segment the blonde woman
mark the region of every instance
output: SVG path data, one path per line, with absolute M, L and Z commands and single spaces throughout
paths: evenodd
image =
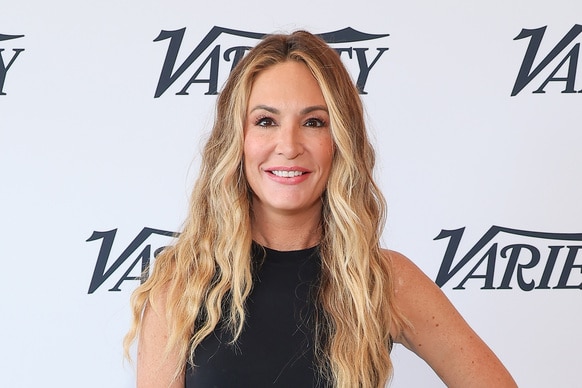
M 393 370 L 389 354 L 393 342 L 401 343 L 424 359 L 449 387 L 513 387 L 514 381 L 499 360 L 466 323 L 436 285 L 402 254 L 381 249 L 379 243 L 386 205 L 372 177 L 375 154 L 368 140 L 358 93 L 335 51 L 314 35 L 301 31 L 288 35 L 270 35 L 249 52 L 234 69 L 218 99 L 214 127 L 204 150 L 200 175 L 192 193 L 190 211 L 179 239 L 158 258 L 151 277 L 132 296 L 133 324 L 125 340 L 125 351 L 138 336 L 137 387 L 329 387 L 382 387 L 388 382 Z

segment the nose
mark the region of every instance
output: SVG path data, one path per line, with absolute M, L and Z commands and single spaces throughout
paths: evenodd
M 283 156 L 289 160 L 294 159 L 303 153 L 304 149 L 303 140 L 301 133 L 301 128 L 299 125 L 290 123 L 280 126 L 276 150 L 276 153 Z

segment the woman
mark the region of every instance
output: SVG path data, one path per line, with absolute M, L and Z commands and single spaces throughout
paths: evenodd
M 393 372 L 389 354 L 393 342 L 401 343 L 424 359 L 448 386 L 516 386 L 510 375 L 488 347 L 473 332 L 435 284 L 402 255 L 379 248 L 385 206 L 383 198 L 372 178 L 374 153 L 368 140 L 359 95 L 337 54 L 319 38 L 301 30 L 290 35 L 269 35 L 245 56 L 231 74 L 218 100 L 215 124 L 204 150 L 201 173 L 193 191 L 188 219 L 177 242 L 158 257 L 151 277 L 132 296 L 134 323 L 125 340 L 125 349 L 138 336 L 138 387 L 267 386 L 297 386 L 380 387 L 386 383 Z

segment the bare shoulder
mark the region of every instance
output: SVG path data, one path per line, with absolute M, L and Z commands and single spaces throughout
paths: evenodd
M 392 267 L 392 271 L 396 306 L 412 324 L 410 328 L 404 330 L 396 339 L 412 350 L 422 346 L 420 342 L 411 340 L 424 333 L 418 332 L 420 328 L 433 330 L 432 326 L 427 325 L 433 321 L 435 328 L 441 327 L 439 321 L 453 317 L 462 319 L 459 314 L 438 286 L 414 263 L 406 256 L 396 251 L 390 250 L 383 250 L 384 254 L 389 258 Z
M 426 361 L 445 383 L 450 387 L 516 387 L 515 383 L 507 370 L 491 350 L 471 328 L 437 285 L 416 265 L 404 255 L 396 251 L 384 250 L 384 255 L 391 261 L 394 284 L 394 301 L 396 306 L 410 323 L 394 340 L 402 344 Z
M 137 366 L 137 388 L 161 387 L 176 388 L 184 386 L 183 376 L 178 376 L 178 379 L 175 378 L 175 372 L 179 362 L 178 352 L 176 351 L 167 349 L 167 343 L 169 336 L 169 324 L 165 312 L 167 293 L 165 289 L 154 296 L 152 301 L 147 303 L 143 315 L 142 325 L 139 336 L 138 343 Z
M 385 256 L 388 257 L 391 263 L 396 282 L 395 283 L 397 290 L 401 288 L 409 286 L 411 284 L 415 284 L 418 282 L 433 282 L 407 257 L 398 251 L 384 249 L 382 251 Z
M 442 292 L 430 278 L 411 260 L 400 252 L 389 250 L 383 250 L 384 255 L 390 260 L 392 270 L 395 294 L 398 307 L 409 314 L 412 313 L 411 309 L 420 309 L 423 303 L 432 304 L 438 301 L 448 301 Z

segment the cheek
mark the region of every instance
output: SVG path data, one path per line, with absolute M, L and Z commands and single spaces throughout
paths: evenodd
M 259 131 L 255 131 L 249 130 L 245 135 L 243 142 L 243 157 L 247 160 L 256 162 L 266 158 L 273 149 L 273 141 L 272 137 L 263 133 Z
M 243 170 L 245 175 L 248 181 L 249 175 L 249 170 L 250 166 L 252 163 L 252 159 L 249 158 L 249 155 L 253 155 L 249 148 L 249 144 L 247 142 L 246 137 L 244 142 L 243 149 Z
M 322 165 L 325 165 L 328 171 L 331 170 L 331 166 L 333 161 L 335 151 L 335 147 L 332 140 L 330 135 L 329 138 L 322 142 L 320 149 L 321 161 Z
M 248 181 L 253 181 L 253 175 L 256 175 L 258 169 L 264 154 L 265 147 L 263 143 L 255 136 L 247 135 L 244 140 L 243 147 L 243 160 L 244 172 L 246 176 Z
M 245 165 L 247 165 L 251 163 L 256 157 L 257 145 L 255 139 L 254 140 L 252 136 L 245 136 L 243 146 L 243 158 Z

